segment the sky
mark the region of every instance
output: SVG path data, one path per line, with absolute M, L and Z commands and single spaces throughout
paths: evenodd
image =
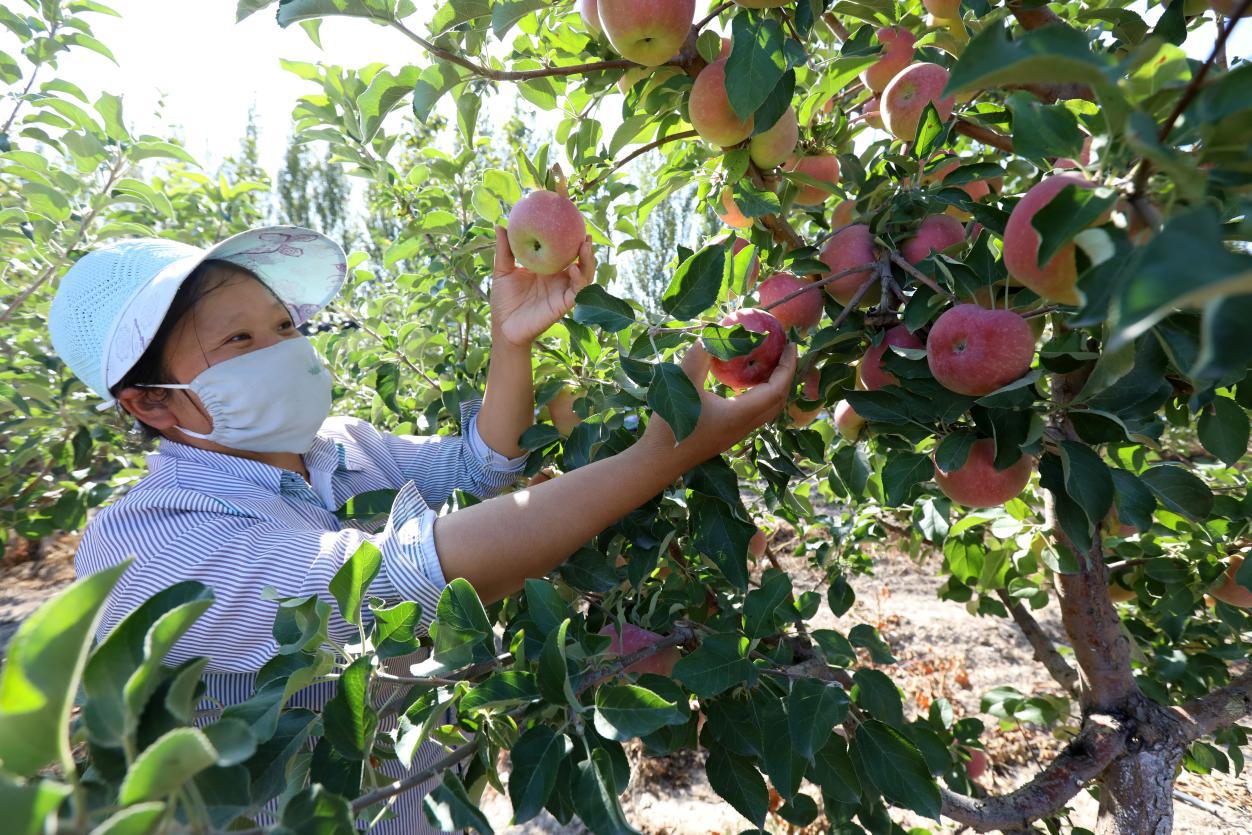
M 282 30 L 275 21 L 273 6 L 236 24 L 234 0 L 110 0 L 122 18 L 89 14 L 94 34 L 114 51 L 118 66 L 90 50 L 76 49 L 61 56 L 57 74 L 79 84 L 93 100 L 103 90 L 124 96 L 124 119 L 138 133 L 168 134 L 170 125 L 181 125 L 188 149 L 212 171 L 222 157 L 237 151 L 251 105 L 256 104 L 261 164 L 273 177 L 280 167 L 286 146 L 292 108 L 298 97 L 320 89 L 280 67 L 279 58 L 310 62 L 322 61 L 353 68 L 381 60 L 394 68 L 411 63 L 427 64 L 430 59 L 400 33 L 359 19 L 337 18 L 322 24 L 322 50 L 317 48 L 298 25 Z M 1245 20 L 1235 30 L 1228 52 L 1231 57 L 1252 55 L 1252 21 Z M 1186 45 L 1189 53 L 1203 58 L 1211 44 L 1214 30 L 1211 25 L 1194 34 Z M 15 39 L 0 37 L 0 48 L 16 54 Z M 1156 8 L 1145 16 L 1151 21 L 1161 14 Z

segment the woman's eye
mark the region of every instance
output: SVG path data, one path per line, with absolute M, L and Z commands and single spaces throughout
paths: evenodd
M 244 333 L 232 335 L 228 340 L 228 342 L 238 342 L 245 341 L 250 339 L 250 334 Z
M 285 331 L 290 330 L 295 328 L 293 320 L 285 320 L 279 327 L 280 331 Z

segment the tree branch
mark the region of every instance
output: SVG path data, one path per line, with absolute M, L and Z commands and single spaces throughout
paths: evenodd
M 807 292 L 823 287 L 844 276 L 872 269 L 877 265 L 874 261 L 848 268 L 812 282 L 801 288 L 792 292 L 761 308 L 766 311 L 783 304 Z M 873 283 L 871 278 L 867 283 Z
M 1007 5 L 1020 25 L 1028 31 L 1040 28 L 1049 25 L 1066 25 L 1060 16 L 1051 10 L 1047 5 L 1031 8 L 1023 6 L 1020 0 L 1009 0 Z
M 676 140 L 692 138 L 698 136 L 698 132 L 694 130 L 689 130 L 667 135 L 636 149 L 618 161 L 614 162 L 612 166 L 592 180 L 580 186 L 579 194 L 585 194 L 613 173 L 640 156 L 650 151 Z
M 837 18 L 832 12 L 826 12 L 823 16 L 823 20 L 831 29 L 834 34 L 842 41 L 848 40 L 850 34 L 846 27 Z
M 1053 643 L 1033 616 L 1020 601 L 1001 589 L 997 594 L 1033 649 L 1035 660 L 1041 663 L 1058 684 L 1072 696 L 1078 696 L 1078 674 L 1060 654 Z
M 1090 781 L 1099 776 L 1113 760 L 1125 751 L 1128 730 L 1120 721 L 1107 715 L 1095 714 L 1088 717 L 1081 732 L 1051 764 L 1026 785 L 1006 795 L 981 798 L 974 798 L 957 794 L 941 786 L 942 814 L 979 832 L 1021 827 L 1060 810 Z
M 909 275 L 932 290 L 937 294 L 948 299 L 955 299 L 954 295 L 941 287 L 934 280 L 927 276 L 906 260 L 901 257 L 899 253 L 893 250 L 889 254 L 891 261 L 897 265 Z
M 1011 138 L 985 127 L 978 125 L 963 118 L 958 118 L 955 127 L 956 131 L 989 146 L 994 147 L 1007 153 L 1014 153 Z
M 1252 670 L 1237 677 L 1228 685 L 1175 709 L 1184 721 L 1186 744 L 1252 715 Z
M 720 15 L 724 11 L 730 8 L 734 5 L 733 0 L 729 0 L 720 4 L 710 12 L 706 16 L 695 23 L 693 28 L 697 33 L 710 23 L 714 19 Z

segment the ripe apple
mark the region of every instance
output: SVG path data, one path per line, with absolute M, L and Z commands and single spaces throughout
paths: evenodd
M 603 30 L 601 25 L 597 5 L 599 0 L 576 0 L 575 8 L 582 17 L 585 27 L 591 32 L 599 35 Z
M 759 559 L 764 556 L 768 542 L 768 538 L 764 531 L 758 528 L 750 540 L 748 546 L 748 554 L 752 557 L 754 561 Z
M 681 48 L 694 21 L 696 0 L 598 0 L 599 19 L 604 31 L 613 46 L 622 57 L 645 66 L 659 66 L 674 56 Z
M 823 183 L 829 183 L 832 188 L 826 188 L 816 185 L 800 184 L 794 201 L 797 206 L 813 206 L 822 204 L 834 191 L 833 186 L 837 185 L 840 179 L 840 169 L 837 157 L 833 155 L 813 155 L 797 159 L 793 157 L 788 163 L 786 170 L 796 172 Z
M 936 380 L 951 391 L 970 396 L 986 395 L 1022 377 L 1029 369 L 1034 353 L 1035 340 L 1027 320 L 1011 310 L 989 310 L 974 304 L 960 304 L 946 311 L 936 320 L 927 338 L 927 358 L 929 367 Z
M 932 184 L 943 188 L 943 179 L 962 165 L 962 159 L 952 154 L 922 177 L 922 184 Z M 977 180 L 972 182 L 963 183 L 951 187 L 962 189 L 974 202 L 979 202 L 990 193 L 991 189 L 988 180 Z M 948 206 L 945 213 L 962 220 L 970 219 L 970 214 L 955 206 Z
M 573 391 L 563 388 L 547 403 L 547 407 L 550 419 L 562 436 L 568 437 L 573 430 L 582 420 L 573 409 L 573 403 L 584 394 L 580 391 Z
M 927 10 L 931 14 L 936 18 L 942 20 L 948 20 L 959 19 L 961 16 L 960 12 L 961 0 L 923 0 L 923 5 Z
M 619 656 L 630 655 L 661 640 L 664 636 L 629 623 L 624 623 L 620 637 L 615 624 L 608 624 L 601 629 L 599 634 L 609 636 L 612 640 L 608 651 Z M 651 656 L 626 667 L 624 671 L 630 673 L 651 673 L 667 676 L 671 674 L 674 665 L 681 657 L 676 647 L 667 647 Z
M 1078 160 L 1076 161 L 1070 158 L 1058 158 L 1054 165 L 1054 169 L 1074 169 L 1089 166 L 1091 162 L 1091 154 L 1092 136 L 1087 136 L 1084 140 L 1081 148 Z
M 897 325 L 887 331 L 879 344 L 870 347 L 865 353 L 859 365 L 860 379 L 865 389 L 871 391 L 880 389 L 888 384 L 899 385 L 897 377 L 885 369 L 883 359 L 890 346 L 906 348 L 924 348 L 924 343 L 903 325 Z
M 933 102 L 941 120 L 946 121 L 951 115 L 955 101 L 953 97 L 940 97 L 949 79 L 948 70 L 936 64 L 923 62 L 911 65 L 893 78 L 881 95 L 883 117 L 886 129 L 901 141 L 912 142 L 916 137 L 919 123 L 927 104 Z
M 1040 268 L 1037 259 L 1041 238 L 1032 225 L 1032 218 L 1053 200 L 1057 194 L 1070 185 L 1088 189 L 1096 185 L 1080 175 L 1060 174 L 1046 177 L 1030 188 L 1014 208 L 1006 225 L 1003 240 L 1004 263 L 1011 277 L 1043 298 L 1062 304 L 1075 305 L 1080 301 L 1076 290 L 1077 272 L 1075 243 L 1071 241 L 1063 246 Z
M 768 309 L 785 328 L 794 327 L 805 333 L 816 325 L 820 319 L 823 311 L 822 295 L 819 288 L 812 288 L 779 305 Z M 762 307 L 767 307 L 785 296 L 808 287 L 812 283 L 789 272 L 779 272 L 762 282 L 758 291 L 758 299 Z
M 696 78 L 689 95 L 688 112 L 690 122 L 702 139 L 716 146 L 730 146 L 736 144 L 751 136 L 753 128 L 753 117 L 749 116 L 746 120 L 739 117 L 729 103 L 725 85 L 726 59 L 720 59 L 705 66 Z
M 521 198 L 514 206 L 508 218 L 507 238 L 516 261 L 526 268 L 540 275 L 553 275 L 560 272 L 576 259 L 587 232 L 582 214 L 568 197 L 549 190 L 537 190 Z
M 951 472 L 945 472 L 936 465 L 935 480 L 940 490 L 950 499 L 966 507 L 975 508 L 1000 506 L 1019 495 L 1028 483 L 1034 464 L 1033 458 L 1024 455 L 1008 468 L 997 471 L 994 466 L 995 446 L 993 439 L 984 438 L 975 441 L 963 466 Z
M 969 758 L 966 764 L 967 775 L 971 781 L 976 781 L 985 773 L 988 763 L 987 754 L 981 749 L 968 749 Z
M 876 93 L 881 93 L 895 76 L 912 62 L 916 39 L 912 32 L 902 27 L 882 27 L 877 32 L 878 41 L 883 45 L 881 58 L 861 72 L 860 77 L 865 87 Z
M 718 216 L 724 224 L 733 228 L 750 228 L 753 224 L 753 219 L 745 216 L 734 201 L 733 190 L 730 186 L 725 186 L 722 192 L 722 204 L 725 212 L 717 212 Z
M 829 268 L 828 276 L 864 264 L 875 262 L 877 258 L 874 237 L 868 224 L 853 224 L 844 228 L 832 236 L 821 252 L 820 258 Z M 845 275 L 825 285 L 826 291 L 841 304 L 846 306 L 861 287 L 874 279 L 875 268 L 871 267 Z M 862 306 L 868 306 L 872 301 L 862 298 Z
M 821 410 L 820 369 L 814 366 L 808 369 L 804 376 L 801 388 L 801 396 L 804 401 L 814 401 L 819 402 L 818 406 L 811 410 L 803 409 L 795 399 L 788 404 L 788 414 L 793 426 L 800 427 L 806 426 L 814 420 Z
M 854 221 L 856 213 L 856 206 L 854 201 L 850 200 L 845 200 L 838 203 L 831 212 L 830 229 L 836 230 L 849 225 Z
M 1247 609 L 1252 609 L 1252 591 L 1237 582 L 1235 576 L 1244 562 L 1244 554 L 1238 553 L 1230 556 L 1228 567 L 1225 573 L 1224 582 L 1220 587 L 1210 590 L 1210 594 L 1215 598 L 1230 605 Z
M 740 325 L 750 332 L 766 334 L 765 339 L 748 354 L 725 360 L 713 356 L 710 360 L 711 372 L 718 381 L 736 390 L 746 390 L 767 380 L 777 365 L 787 342 L 785 330 L 777 318 L 765 311 L 753 308 L 742 308 L 722 318 L 720 322 L 722 326 Z
M 837 403 L 834 409 L 834 421 L 837 429 L 842 436 L 849 441 L 856 442 L 867 422 L 853 409 L 850 403 L 845 400 Z
M 927 216 L 918 227 L 916 235 L 903 243 L 901 255 L 912 264 L 918 264 L 933 252 L 941 252 L 965 240 L 965 230 L 960 221 L 947 214 Z
M 885 130 L 882 114 L 881 100 L 879 96 L 875 96 L 864 103 L 861 109 L 865 122 L 871 126 L 880 130 Z
M 793 108 L 788 107 L 775 124 L 768 129 L 752 137 L 749 143 L 749 154 L 753 163 L 762 169 L 773 169 L 787 160 L 793 153 L 799 138 L 797 117 Z

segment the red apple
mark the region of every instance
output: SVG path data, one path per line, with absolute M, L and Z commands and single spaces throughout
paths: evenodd
M 620 637 L 615 624 L 608 624 L 601 629 L 599 634 L 609 636 L 612 642 L 608 651 L 618 656 L 630 655 L 661 640 L 664 636 L 629 623 L 624 623 Z M 652 673 L 665 676 L 671 675 L 674 664 L 680 659 L 680 654 L 676 647 L 668 647 L 651 656 L 626 667 L 624 671 L 630 673 Z
M 572 391 L 562 388 L 547 404 L 548 413 L 553 424 L 563 436 L 567 437 L 582 420 L 573 409 L 573 403 L 584 394 L 579 391 Z
M 516 261 L 526 268 L 540 275 L 553 275 L 562 271 L 577 258 L 579 250 L 587 235 L 585 222 L 579 210 L 568 197 L 549 190 L 537 190 L 523 197 L 514 206 L 509 215 L 507 233 L 509 244 Z
M 645 66 L 660 66 L 679 52 L 694 21 L 696 0 L 598 0 L 599 19 L 605 33 L 614 47 L 622 57 Z
M 793 400 L 788 406 L 788 414 L 792 424 L 797 427 L 803 427 L 812 422 L 821 411 L 820 370 L 815 366 L 810 368 L 805 374 L 801 388 L 802 400 L 818 402 L 818 406 L 811 410 L 804 410 L 797 401 Z
M 840 169 L 837 157 L 833 155 L 814 155 L 797 159 L 793 157 L 788 163 L 786 169 L 809 177 L 822 183 L 828 183 L 830 188 L 804 183 L 798 184 L 798 190 L 794 201 L 796 205 L 805 206 L 821 205 L 834 191 L 833 186 L 837 185 L 840 179 Z
M 890 384 L 899 385 L 898 379 L 884 368 L 883 359 L 890 346 L 909 348 L 923 348 L 924 344 L 902 324 L 888 330 L 879 344 L 870 347 L 864 355 L 859 367 L 861 381 L 866 390 L 876 390 Z
M 597 5 L 598 0 L 576 0 L 575 8 L 581 16 L 587 29 L 592 32 L 598 34 L 603 31 L 600 21 Z
M 989 310 L 974 304 L 961 304 L 946 311 L 935 322 L 926 340 L 928 365 L 936 380 L 951 391 L 971 396 L 981 396 L 992 392 L 1018 379 L 1028 372 L 1034 353 L 1034 336 L 1027 321 L 1018 314 L 1008 310 Z
M 1080 301 L 1075 287 L 1077 279 L 1076 246 L 1072 241 L 1064 245 L 1040 268 L 1038 262 L 1038 249 L 1042 239 L 1032 225 L 1033 216 L 1046 206 L 1065 188 L 1071 185 L 1087 189 L 1094 188 L 1095 184 L 1080 175 L 1062 174 L 1046 177 L 1029 189 L 1013 210 L 1007 223 L 1003 238 L 1004 263 L 1011 277 L 1043 298 L 1066 305 L 1076 305 Z
M 829 276 L 863 264 L 871 264 L 877 261 L 874 237 L 868 225 L 854 224 L 845 227 L 832 236 L 821 252 L 820 258 L 829 268 Z M 836 279 L 824 287 L 841 305 L 847 305 L 862 286 L 874 279 L 875 268 L 871 266 Z M 862 298 L 861 306 L 868 306 L 873 300 Z
M 988 764 L 988 760 L 985 752 L 981 749 L 969 749 L 969 758 L 966 764 L 967 775 L 971 781 L 976 781 L 985 773 Z
M 880 59 L 861 72 L 860 77 L 865 87 L 876 93 L 881 93 L 898 73 L 908 66 L 912 60 L 916 39 L 912 32 L 902 27 L 883 27 L 878 30 L 877 35 L 879 41 L 883 46 Z
M 715 357 L 710 358 L 711 373 L 719 381 L 735 390 L 745 390 L 766 381 L 777 366 L 787 342 L 785 330 L 777 318 L 765 311 L 753 308 L 743 308 L 724 317 L 719 323 L 723 326 L 739 325 L 752 332 L 766 334 L 765 339 L 748 354 L 725 360 Z
M 1028 483 L 1034 464 L 1033 458 L 1024 455 L 1006 469 L 997 471 L 994 466 L 995 450 L 994 439 L 984 438 L 975 441 L 964 464 L 953 472 L 945 472 L 936 465 L 935 480 L 940 490 L 950 499 L 966 507 L 975 508 L 1000 506 L 1019 495 Z
M 1235 577 L 1243 563 L 1244 559 L 1244 554 L 1234 554 L 1230 557 L 1223 584 L 1209 592 L 1213 597 L 1230 605 L 1247 609 L 1252 609 L 1252 591 L 1237 582 Z
M 941 188 L 948 187 L 943 185 L 943 179 L 962 165 L 962 158 L 952 155 L 947 157 L 922 177 L 922 184 L 933 184 Z M 963 190 L 975 202 L 979 202 L 991 192 L 990 182 L 986 180 L 977 180 L 972 182 L 951 186 Z M 970 214 L 953 205 L 946 208 L 945 213 L 962 220 L 969 220 Z
M 947 214 L 927 216 L 919 226 L 915 236 L 906 240 L 902 247 L 901 253 L 911 264 L 918 264 L 933 252 L 941 252 L 965 240 L 965 230 L 960 221 Z
M 792 108 L 788 107 L 773 126 L 752 137 L 749 143 L 749 152 L 752 162 L 761 169 L 772 169 L 784 163 L 794 152 L 799 137 L 797 116 Z
M 845 226 L 852 224 L 856 215 L 856 206 L 854 200 L 844 200 L 835 205 L 831 213 L 830 224 L 830 230 L 837 230 Z
M 758 528 L 750 540 L 748 546 L 748 553 L 755 561 L 764 556 L 768 543 L 768 538 L 764 531 Z
M 833 416 L 836 427 L 839 432 L 845 439 L 855 442 L 865 426 L 866 422 L 853 408 L 847 401 L 839 401 L 835 407 Z
M 753 116 L 742 120 L 729 104 L 725 83 L 726 59 L 720 59 L 705 66 L 696 78 L 689 95 L 688 112 L 690 122 L 702 139 L 716 146 L 730 146 L 736 144 L 751 136 L 753 128 Z
M 733 190 L 730 186 L 725 186 L 722 192 L 722 204 L 725 212 L 718 212 L 719 219 L 728 226 L 734 228 L 747 228 L 753 226 L 753 219 L 745 216 L 734 201 Z
M 777 318 L 785 328 L 794 327 L 802 331 L 808 331 L 817 324 L 821 317 L 823 310 L 822 295 L 819 288 L 812 288 L 789 300 L 773 307 L 768 307 L 786 296 L 810 286 L 811 282 L 800 278 L 789 272 L 779 272 L 762 283 L 758 291 L 759 303 Z
M 864 103 L 861 107 L 862 116 L 867 124 L 880 130 L 885 130 L 882 114 L 881 101 L 879 96 L 875 96 Z
M 893 78 L 881 95 L 883 117 L 886 129 L 901 141 L 912 142 L 916 137 L 918 126 L 927 104 L 933 102 L 941 120 L 946 121 L 951 115 L 955 101 L 953 97 L 940 97 L 948 82 L 949 74 L 946 69 L 936 64 L 922 62 L 908 67 Z

